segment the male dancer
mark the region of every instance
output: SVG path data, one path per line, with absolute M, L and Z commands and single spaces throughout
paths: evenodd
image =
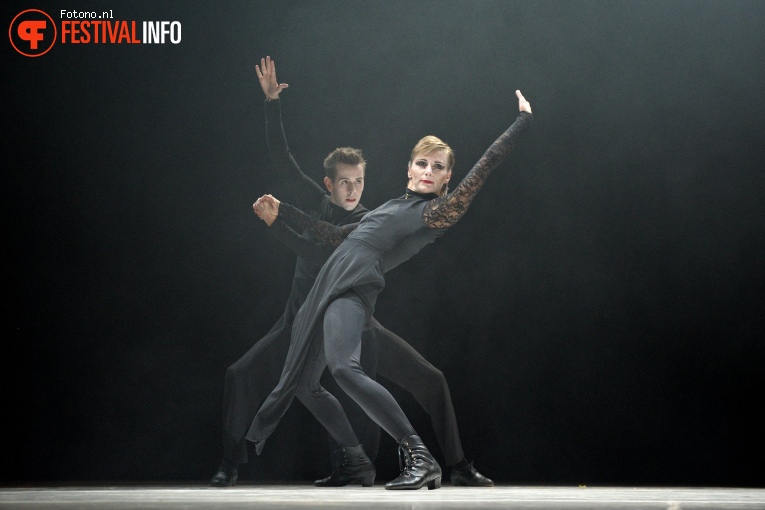
M 298 255 L 292 288 L 285 312 L 267 335 L 259 341 L 226 371 L 224 398 L 224 460 L 209 484 L 217 487 L 234 486 L 238 476 L 237 465 L 247 462 L 246 433 L 262 401 L 278 383 L 289 345 L 292 323 L 296 313 L 304 301 L 323 263 L 332 251 L 313 241 L 308 233 L 301 237 L 278 218 L 268 230 Z M 373 318 L 364 333 L 364 351 L 362 355 L 365 372 L 375 378 L 375 372 L 409 392 L 430 416 L 447 465 L 452 466 L 451 479 L 453 485 L 470 486 L 493 486 L 493 482 L 479 473 L 464 457 L 449 389 L 442 372 L 435 368 L 402 339 L 383 327 Z M 360 203 L 364 185 L 365 162 L 360 150 L 349 148 L 337 148 L 324 161 L 326 173 L 324 180 L 329 195 L 302 172 L 289 151 L 281 119 L 279 94 L 289 85 L 277 83 L 274 62 L 267 56 L 256 69 L 260 84 L 266 96 L 265 108 L 269 153 L 276 168 L 294 183 L 294 191 L 298 204 L 317 218 L 338 225 L 357 223 L 367 211 Z M 355 481 L 347 475 L 356 460 L 354 448 L 338 447 L 332 453 L 333 472 L 329 477 L 316 481 L 315 486 L 343 486 Z M 346 405 L 350 400 L 343 392 L 335 394 L 341 399 L 355 429 L 366 431 L 362 435 L 367 455 L 373 462 L 379 445 L 379 427 L 370 421 L 363 412 L 352 413 L 355 406 Z

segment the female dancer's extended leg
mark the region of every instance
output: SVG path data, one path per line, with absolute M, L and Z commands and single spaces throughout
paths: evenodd
M 429 489 L 440 488 L 441 478 L 441 468 L 419 438 L 398 404 L 388 390 L 367 376 L 361 368 L 360 359 L 362 331 L 371 317 L 371 311 L 356 293 L 348 293 L 331 302 L 324 314 L 324 342 L 327 365 L 339 386 L 377 423 L 399 443 L 399 451 L 405 462 L 405 467 L 398 478 L 385 485 L 389 489 L 418 489 L 427 484 Z

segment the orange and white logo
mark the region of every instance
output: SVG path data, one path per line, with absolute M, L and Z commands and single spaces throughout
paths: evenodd
M 155 21 L 115 20 L 112 10 L 99 12 L 93 11 L 71 11 L 64 9 L 60 10 L 61 24 L 60 30 L 50 15 L 38 9 L 29 9 L 19 13 L 12 21 L 9 30 L 10 41 L 16 52 L 28 57 L 37 57 L 45 54 L 53 47 L 59 36 L 61 45 L 98 45 L 171 44 L 176 45 L 181 43 L 182 35 L 181 21 Z
M 16 51 L 25 56 L 30 57 L 37 57 L 46 53 L 52 48 L 56 41 L 57 37 L 57 30 L 56 25 L 51 17 L 43 11 L 36 9 L 28 9 L 18 14 L 12 21 L 9 30 L 9 37 L 12 45 Z

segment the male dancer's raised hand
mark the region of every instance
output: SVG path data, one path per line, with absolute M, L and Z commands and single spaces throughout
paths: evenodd
M 289 86 L 285 83 L 279 84 L 276 78 L 275 63 L 268 55 L 265 59 L 261 58 L 260 65 L 256 64 L 256 71 L 261 86 L 268 100 L 277 100 L 282 90 Z

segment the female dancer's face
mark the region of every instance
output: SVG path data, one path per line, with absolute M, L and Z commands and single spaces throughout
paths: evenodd
M 444 184 L 448 182 L 451 176 L 451 170 L 447 165 L 447 155 L 445 151 L 435 151 L 427 154 L 418 154 L 410 163 L 408 169 L 408 188 L 422 193 L 433 193 L 440 194 Z

